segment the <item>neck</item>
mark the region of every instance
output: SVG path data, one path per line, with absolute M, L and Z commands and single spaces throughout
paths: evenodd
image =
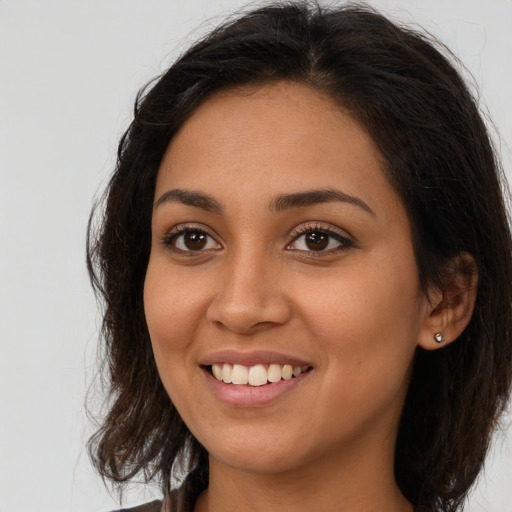
M 242 510 L 246 512 L 261 512 L 271 510 L 302 512 L 314 510 L 327 510 L 339 512 L 412 512 L 413 508 L 400 491 L 395 481 L 393 471 L 393 450 L 373 447 L 367 444 L 354 450 L 352 454 L 345 454 L 344 460 L 340 460 L 339 451 L 331 457 L 325 456 L 316 464 L 310 461 L 302 467 L 276 473 L 254 473 L 230 467 L 211 457 L 210 462 L 210 485 L 197 501 L 195 512 L 232 512 Z

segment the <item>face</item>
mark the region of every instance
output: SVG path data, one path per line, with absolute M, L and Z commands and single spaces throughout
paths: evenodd
M 356 450 L 359 455 L 393 447 L 414 351 L 424 326 L 428 303 L 419 286 L 408 218 L 402 203 L 386 177 L 381 159 L 372 139 L 353 118 L 317 92 L 299 84 L 279 83 L 218 93 L 198 108 L 174 137 L 162 161 L 157 180 L 152 225 L 152 246 L 144 290 L 145 311 L 157 366 L 167 392 L 194 436 L 203 444 L 217 464 L 255 472 L 289 471 L 331 459 L 342 460 Z

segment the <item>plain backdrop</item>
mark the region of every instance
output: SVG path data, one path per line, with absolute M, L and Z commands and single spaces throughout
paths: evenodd
M 85 398 L 95 371 L 99 318 L 85 268 L 85 232 L 90 206 L 112 170 L 117 141 L 128 124 L 137 89 L 167 66 L 191 42 L 245 2 L 232 0 L 0 0 L 0 330 L 0 511 L 102 512 L 117 506 L 93 472 L 84 447 L 92 428 L 84 409 Z M 419 24 L 442 39 L 468 67 L 484 101 L 482 109 L 494 120 L 496 145 L 500 148 L 507 172 L 511 177 L 512 106 L 511 91 L 512 75 L 512 0 L 394 0 L 370 1 L 396 19 Z M 472 512 L 512 512 L 512 432 L 506 427 L 495 442 L 495 449 L 466 509 Z M 158 495 L 158 491 L 135 486 L 126 496 L 125 505 L 134 505 Z

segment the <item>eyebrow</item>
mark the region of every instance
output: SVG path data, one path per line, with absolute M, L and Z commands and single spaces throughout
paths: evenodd
M 155 209 L 165 203 L 172 202 L 178 202 L 190 206 L 202 209 L 209 212 L 220 213 L 224 210 L 222 204 L 212 197 L 204 193 L 195 191 L 179 189 L 173 189 L 164 193 L 155 203 Z
M 286 210 L 294 208 L 298 208 L 317 204 L 333 202 L 341 202 L 350 204 L 359 208 L 375 216 L 374 211 L 362 199 L 333 188 L 320 189 L 280 195 L 273 200 L 270 204 L 270 209 L 276 212 L 280 212 Z
M 374 211 L 361 199 L 357 197 L 332 188 L 326 188 L 324 189 L 312 190 L 286 194 L 282 194 L 273 199 L 269 204 L 269 209 L 277 213 L 291 209 L 332 202 L 341 202 L 350 204 L 359 208 L 374 216 Z M 155 203 L 155 209 L 167 202 L 178 202 L 190 206 L 202 209 L 209 212 L 218 213 L 222 213 L 224 209 L 223 205 L 213 197 L 202 192 L 180 189 L 173 189 L 164 193 Z

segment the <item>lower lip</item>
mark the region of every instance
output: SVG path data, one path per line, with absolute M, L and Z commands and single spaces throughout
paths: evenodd
M 286 380 L 283 379 L 277 382 L 268 384 L 261 386 L 239 385 L 227 384 L 216 379 L 207 369 L 202 369 L 208 385 L 217 399 L 226 404 L 235 407 L 246 408 L 267 406 L 280 399 L 291 392 L 303 383 L 306 378 L 310 375 L 311 370 L 297 377 Z

